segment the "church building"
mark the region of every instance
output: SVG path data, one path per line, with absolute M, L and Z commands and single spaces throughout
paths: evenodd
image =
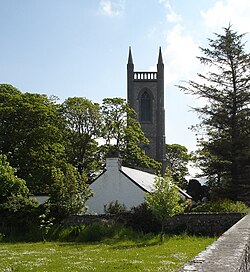
M 142 147 L 145 151 L 147 155 L 162 163 L 164 170 L 165 166 L 165 120 L 164 97 L 164 65 L 162 57 L 161 48 L 159 48 L 157 71 L 153 72 L 145 71 L 135 71 L 132 55 L 131 48 L 129 48 L 129 53 L 127 67 L 127 99 L 130 106 L 134 109 L 137 114 L 137 120 L 140 124 L 145 135 L 149 140 L 149 144 Z

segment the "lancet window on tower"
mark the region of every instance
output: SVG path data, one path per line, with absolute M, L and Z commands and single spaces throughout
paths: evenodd
M 148 92 L 146 91 L 144 91 L 141 96 L 140 103 L 141 107 L 140 108 L 140 120 L 143 122 L 150 122 L 151 120 L 151 98 Z

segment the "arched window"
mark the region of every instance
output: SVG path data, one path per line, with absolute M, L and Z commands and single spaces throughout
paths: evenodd
M 140 120 L 143 122 L 150 122 L 151 120 L 151 100 L 150 96 L 147 91 L 144 91 L 141 96 L 140 106 L 141 104 L 140 113 Z

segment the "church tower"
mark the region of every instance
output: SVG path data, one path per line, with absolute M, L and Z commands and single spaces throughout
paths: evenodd
M 155 72 L 134 71 L 134 67 L 131 49 L 129 47 L 129 52 L 127 68 L 127 98 L 129 105 L 137 112 L 137 120 L 141 125 L 143 132 L 150 142 L 148 145 L 143 147 L 147 155 L 162 163 L 164 170 L 165 166 L 165 120 L 164 97 L 164 66 L 162 57 L 161 48 L 159 48 L 157 71 Z

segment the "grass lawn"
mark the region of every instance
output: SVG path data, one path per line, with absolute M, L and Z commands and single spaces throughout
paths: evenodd
M 166 237 L 164 244 L 159 244 L 155 237 L 144 241 L 108 241 L 96 243 L 72 243 L 68 242 L 24 243 L 0 243 L 0 271 L 37 271 L 59 271 L 57 272 L 69 271 L 73 272 L 78 271 L 135 271 L 174 271 L 187 261 L 204 249 L 215 240 L 215 238 L 186 236 L 185 234 L 178 236 L 174 236 Z

